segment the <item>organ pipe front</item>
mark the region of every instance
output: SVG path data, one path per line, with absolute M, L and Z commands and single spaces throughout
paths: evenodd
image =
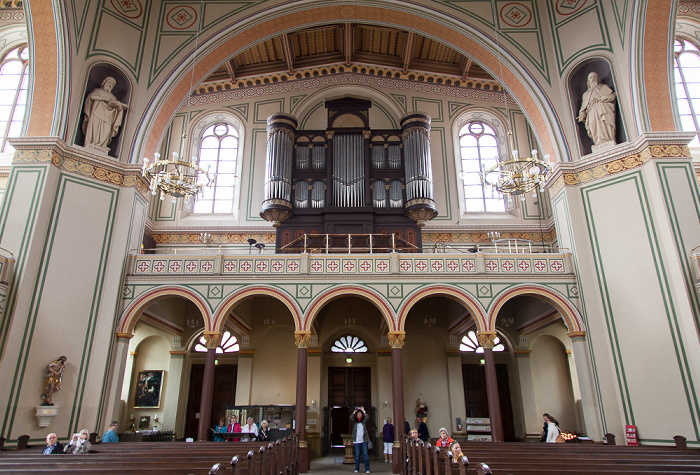
M 267 140 L 264 197 L 260 216 L 273 224 L 274 227 L 279 227 L 282 222 L 292 216 L 292 173 L 295 132 L 298 124 L 296 118 L 287 114 L 279 113 L 271 116 L 267 119 Z
M 434 218 L 437 214 L 433 195 L 432 168 L 430 148 L 430 117 L 423 113 L 416 112 L 405 115 L 401 122 L 404 151 L 404 162 L 406 197 L 405 211 L 406 215 L 415 221 L 420 227 L 424 226 L 426 221 Z

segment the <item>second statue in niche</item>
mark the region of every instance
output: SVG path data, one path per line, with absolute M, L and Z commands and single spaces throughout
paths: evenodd
M 122 123 L 124 111 L 129 107 L 125 104 L 121 103 L 111 92 L 116 84 L 116 80 L 110 76 L 103 80 L 101 87 L 95 89 L 87 96 L 83 110 L 85 115 L 83 120 L 82 129 L 85 135 L 85 147 L 95 149 L 105 153 L 109 152 L 108 146 L 117 134 Z
M 596 72 L 591 72 L 588 76 L 587 82 L 588 88 L 582 97 L 582 102 L 577 121 L 585 123 L 587 133 L 593 141 L 595 145 L 600 145 L 610 142 L 615 143 L 615 134 L 616 130 L 615 119 L 615 102 L 616 96 L 613 90 L 607 85 L 600 83 L 600 78 Z

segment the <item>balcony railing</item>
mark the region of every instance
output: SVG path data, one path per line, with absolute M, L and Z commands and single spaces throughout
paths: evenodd
M 385 234 L 306 234 L 285 245 L 280 249 L 280 253 L 317 253 L 332 254 L 345 253 L 349 254 L 358 253 L 372 254 L 377 253 L 406 252 L 412 253 L 420 252 L 419 248 L 392 233 L 391 235 Z

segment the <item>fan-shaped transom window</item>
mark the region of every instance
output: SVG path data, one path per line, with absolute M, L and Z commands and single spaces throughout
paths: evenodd
M 237 338 L 228 331 L 224 331 L 221 341 L 219 345 L 216 349 L 216 354 L 230 353 L 234 353 L 239 351 L 240 347 Z M 206 344 L 206 340 L 203 336 L 199 338 L 199 343 L 195 344 L 194 351 L 197 352 L 207 352 Z
M 27 45 L 23 45 L 9 51 L 4 57 L 0 58 L 0 152 L 14 152 L 14 148 L 9 143 L 7 139 L 20 136 L 24 119 L 27 94 L 27 83 L 28 51 Z
M 484 349 L 479 343 L 475 331 L 469 331 L 466 336 L 463 337 L 460 346 L 460 351 L 464 352 L 468 352 L 483 353 Z M 501 352 L 505 350 L 505 346 L 500 342 L 500 339 L 497 335 L 494 340 L 495 345 L 493 349 L 494 352 Z
M 675 90 L 681 129 L 686 131 L 700 132 L 700 51 L 697 45 L 686 40 L 677 38 L 674 47 Z M 695 147 L 700 146 L 700 141 L 697 134 L 688 146 Z
M 366 345 L 363 340 L 355 336 L 348 335 L 342 337 L 335 341 L 331 349 L 332 352 L 349 353 L 355 353 L 366 352 L 368 351 Z

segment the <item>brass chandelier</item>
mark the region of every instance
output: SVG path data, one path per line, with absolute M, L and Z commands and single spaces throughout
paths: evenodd
M 175 199 L 183 197 L 188 205 L 192 198 L 203 194 L 203 189 L 214 185 L 216 175 L 210 172 L 210 164 L 205 170 L 199 166 L 197 157 L 193 156 L 190 161 L 180 158 L 178 152 L 173 152 L 171 159 L 161 159 L 160 153 L 155 152 L 152 163 L 147 157 L 143 158 L 142 174 L 149 181 L 151 194 L 156 195 L 160 190 L 160 199 L 163 200 L 165 195 L 172 195 Z M 190 75 L 190 95 L 193 88 L 194 70 L 197 61 L 198 43 L 200 31 L 203 0 L 200 0 L 199 12 L 197 18 L 197 27 L 194 50 Z M 188 97 L 184 128 L 188 129 L 190 114 L 190 101 Z M 181 144 L 184 148 L 187 140 L 187 134 L 183 133 Z
M 545 183 L 551 168 L 549 164 L 549 155 L 545 155 L 544 160 L 539 159 L 537 150 L 531 150 L 531 157 L 519 157 L 518 150 L 512 150 L 510 159 L 506 156 L 495 165 L 487 169 L 482 169 L 481 176 L 482 184 L 488 185 L 494 190 L 504 195 L 514 196 L 523 195 L 527 193 L 536 191 L 537 187 L 543 192 Z M 512 132 L 508 131 L 509 141 L 512 145 Z
M 165 193 L 176 198 L 184 197 L 187 202 L 197 195 L 202 193 L 203 188 L 213 186 L 215 179 L 215 174 L 209 172 L 210 166 L 206 170 L 198 166 L 196 157 L 192 157 L 191 161 L 185 161 L 180 159 L 177 152 L 173 152 L 171 159 L 160 159 L 161 155 L 155 152 L 152 163 L 147 157 L 143 158 L 142 174 L 149 181 L 151 194 L 155 196 L 159 190 L 161 194 L 160 199 L 164 199 Z

